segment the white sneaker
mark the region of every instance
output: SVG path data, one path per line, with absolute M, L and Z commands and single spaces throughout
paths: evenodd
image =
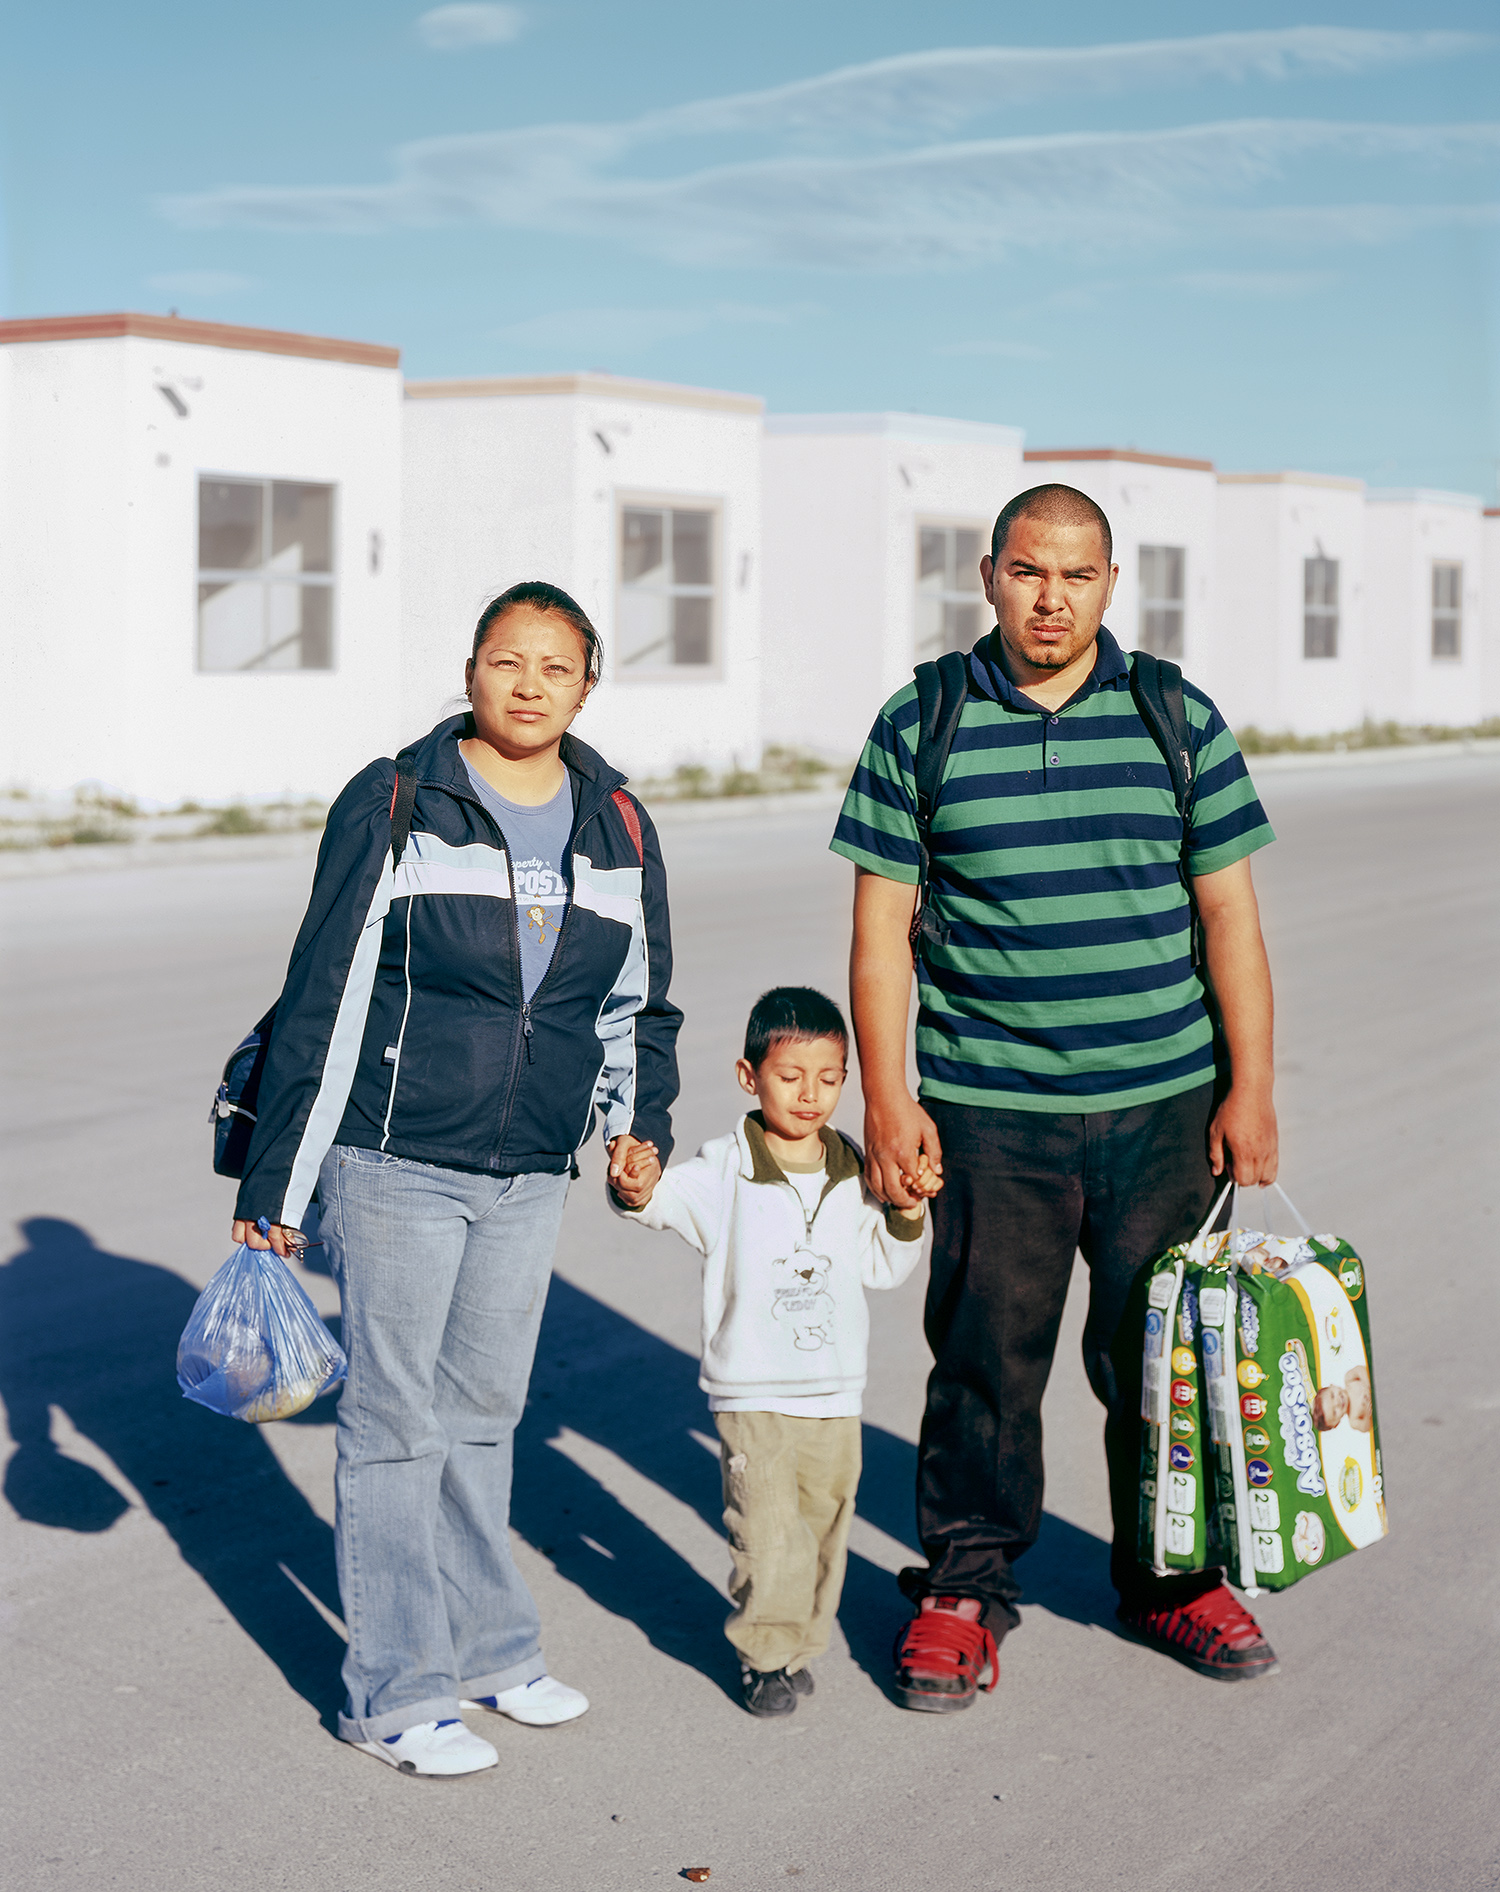
M 462 1776 L 497 1766 L 499 1758 L 496 1748 L 471 1732 L 459 1719 L 421 1723 L 389 1738 L 350 1743 L 362 1751 L 376 1756 L 404 1773 L 427 1776 Z
M 547 1675 L 543 1675 L 530 1683 L 517 1686 L 493 1696 L 479 1698 L 472 1704 L 505 1715 L 518 1722 L 533 1726 L 554 1726 L 576 1719 L 589 1709 L 588 1699 L 580 1692 Z

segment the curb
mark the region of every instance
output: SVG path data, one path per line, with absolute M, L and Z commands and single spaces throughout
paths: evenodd
M 0 882 L 104 871 L 302 858 L 316 854 L 322 831 L 303 830 L 291 833 L 244 837 L 26 850 L 0 853 Z M 1292 773 L 1349 770 L 1432 761 L 1482 762 L 1500 759 L 1500 738 L 1464 742 L 1420 744 L 1343 751 L 1283 752 L 1245 757 L 1252 780 Z M 830 813 L 841 807 L 846 791 L 823 789 L 797 793 L 644 803 L 658 829 L 818 812 Z
M 322 831 L 305 830 L 238 838 L 210 838 L 0 851 L 0 882 L 111 871 L 302 858 L 316 854 Z M 667 828 L 815 811 L 832 812 L 842 806 L 843 789 L 783 794 L 643 804 L 658 827 Z
M 306 831 L 235 838 L 212 838 L 18 850 L 0 853 L 0 881 L 56 877 L 82 873 L 276 859 L 297 858 L 316 854 L 322 831 Z
M 1500 757 L 1500 739 L 1483 738 L 1472 740 L 1350 749 L 1342 751 L 1287 751 L 1244 756 L 1252 778 L 1268 773 L 1283 773 L 1306 769 L 1344 769 L 1444 759 L 1461 760 L 1485 760 Z

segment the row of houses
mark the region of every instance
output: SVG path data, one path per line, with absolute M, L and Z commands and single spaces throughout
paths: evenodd
M 108 315 L 0 322 L 0 779 L 52 791 L 90 780 L 150 802 L 331 793 L 360 766 L 430 727 L 459 692 L 473 623 L 486 598 L 521 578 L 547 578 L 575 594 L 602 632 L 608 664 L 579 731 L 639 778 L 685 765 L 753 767 L 772 742 L 851 758 L 879 704 L 923 657 L 972 644 L 990 620 L 977 569 L 996 512 L 1019 490 L 1055 478 L 1093 495 L 1112 520 L 1120 579 L 1108 621 L 1121 642 L 1179 660 L 1237 726 L 1315 734 L 1373 720 L 1465 726 L 1500 713 L 1500 513 L 1461 493 L 1368 490 L 1360 481 L 1302 472 L 1219 472 L 1210 462 L 1116 448 L 1028 449 L 1018 428 L 909 414 L 766 414 L 758 397 L 591 374 L 404 382 L 394 348 L 160 317 Z

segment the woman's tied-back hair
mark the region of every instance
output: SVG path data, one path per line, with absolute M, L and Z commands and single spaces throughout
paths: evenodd
M 597 683 L 602 667 L 602 643 L 589 618 L 573 598 L 559 587 L 540 581 L 526 581 L 511 586 L 484 607 L 475 629 L 471 659 L 477 661 L 490 630 L 509 610 L 527 606 L 537 611 L 554 613 L 564 618 L 575 631 L 583 644 L 589 685 Z
M 785 986 L 766 991 L 754 1004 L 747 1027 L 743 1058 L 753 1068 L 758 1069 L 776 1044 L 783 1041 L 808 1042 L 825 1036 L 841 1042 L 847 1055 L 848 1031 L 842 1012 L 836 1003 L 813 988 Z

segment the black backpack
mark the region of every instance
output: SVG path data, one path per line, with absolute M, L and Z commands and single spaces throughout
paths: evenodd
M 967 695 L 967 653 L 952 650 L 935 660 L 918 664 L 915 670 L 919 715 L 915 770 L 919 855 L 919 883 L 909 938 L 915 958 L 924 944 L 946 944 L 949 930 L 930 908 L 929 893 L 931 821 L 938 801 L 943 774 Z M 1186 857 L 1192 802 L 1195 789 L 1191 735 L 1185 711 L 1180 666 L 1139 651 L 1131 668 L 1131 688 L 1136 707 L 1161 751 L 1168 770 L 1184 831 L 1178 869 L 1192 909 L 1192 963 L 1196 969 L 1201 960 L 1201 932 Z
M 217 1174 L 239 1179 L 243 1173 L 256 1118 L 258 1094 L 278 1007 L 274 1003 L 229 1055 L 208 1116 L 214 1127 L 213 1167 Z M 397 778 L 391 806 L 391 843 L 393 866 L 400 863 L 410 833 L 417 779 L 401 765 L 411 762 L 410 750 L 397 757 Z

